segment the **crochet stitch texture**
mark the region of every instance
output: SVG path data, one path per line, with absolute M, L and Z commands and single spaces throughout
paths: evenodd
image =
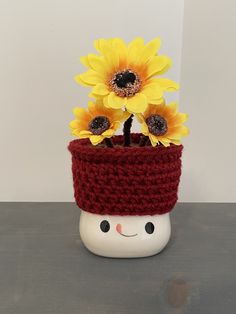
M 72 168 L 74 188 L 74 195 L 78 206 L 85 211 L 102 215 L 148 215 L 163 214 L 172 210 L 177 201 L 177 195 L 181 172 L 181 158 L 183 146 L 170 145 L 170 147 L 165 147 L 161 146 L 155 147 L 129 147 L 117 146 L 113 148 L 97 147 L 92 147 L 88 139 L 75 140 L 70 143 L 68 148 L 72 155 Z M 123 140 L 123 136 L 115 136 L 113 139 L 114 144 L 122 144 Z M 132 143 L 139 143 L 141 134 L 132 134 Z

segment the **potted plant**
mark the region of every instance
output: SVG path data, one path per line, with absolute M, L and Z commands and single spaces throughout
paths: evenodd
M 159 55 L 160 39 L 154 39 L 145 45 L 142 38 L 136 38 L 127 45 L 120 38 L 108 39 L 100 39 L 94 42 L 99 55 L 91 54 L 81 58 L 81 62 L 88 68 L 87 72 L 75 77 L 76 82 L 92 88 L 90 95 L 95 100 L 88 102 L 88 109 L 78 107 L 74 109 L 75 119 L 69 124 L 73 135 L 80 138 L 70 142 L 69 149 L 72 155 L 72 168 L 75 200 L 81 210 L 80 223 L 80 235 L 85 246 L 95 254 L 111 257 L 140 257 L 153 255 L 159 252 L 165 247 L 169 240 L 171 232 L 169 213 L 176 204 L 178 188 L 181 172 L 182 136 L 188 135 L 188 128 L 182 124 L 188 119 L 186 114 L 178 112 L 176 103 L 165 104 L 164 92 L 177 91 L 178 84 L 169 79 L 157 76 L 161 75 L 169 69 L 171 61 L 167 56 Z M 131 133 L 131 127 L 134 116 L 141 125 L 140 133 Z M 114 134 L 123 123 L 123 136 Z

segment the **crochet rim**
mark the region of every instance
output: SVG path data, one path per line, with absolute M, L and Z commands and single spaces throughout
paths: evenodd
M 158 159 L 165 159 L 165 156 L 169 158 L 172 155 L 178 155 L 181 157 L 183 146 L 181 145 L 174 145 L 172 144 L 168 147 L 161 146 L 153 147 L 149 146 L 141 147 L 133 146 L 129 147 L 125 147 L 121 146 L 123 143 L 123 135 L 119 135 L 112 138 L 113 142 L 116 146 L 114 148 L 94 146 L 90 143 L 89 139 L 77 139 L 70 142 L 68 148 L 74 158 L 87 161 L 93 162 L 100 161 L 109 163 L 110 162 L 114 162 L 118 163 L 127 162 L 127 158 L 130 160 L 134 157 L 132 161 L 134 163 L 142 161 L 143 162 L 150 162 L 150 157 L 154 161 L 158 162 Z M 131 136 L 133 144 L 138 144 L 142 135 L 138 133 L 132 133 Z

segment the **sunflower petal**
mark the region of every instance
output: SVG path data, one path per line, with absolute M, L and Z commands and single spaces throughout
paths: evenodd
M 161 75 L 167 72 L 172 65 L 172 60 L 170 63 L 166 65 L 167 66 L 163 68 L 158 74 L 159 75 Z
M 99 49 L 103 56 L 104 56 L 110 67 L 113 66 L 111 67 L 117 68 L 119 65 L 119 58 L 118 54 L 116 50 L 112 48 L 111 41 L 102 39 L 100 40 L 99 41 Z
M 109 95 L 105 96 L 103 99 L 103 103 L 105 107 L 109 108 L 108 101 L 108 97 Z
M 167 147 L 170 146 L 170 141 L 167 139 L 159 139 L 159 140 L 163 146 Z
M 173 119 L 173 124 L 176 125 L 177 125 L 185 123 L 188 118 L 188 115 L 184 113 L 179 113 L 171 119 Z
M 88 87 L 86 86 L 90 86 L 90 85 L 86 83 L 81 79 L 81 75 L 76 75 L 74 78 L 74 80 L 77 82 L 75 83 Z
M 149 104 L 149 105 L 147 109 L 144 113 L 144 115 L 145 119 L 151 115 L 156 114 L 162 116 L 163 116 L 163 113 L 165 106 L 162 101 L 162 103 L 158 105 L 154 104 Z
M 144 114 L 138 113 L 137 112 L 136 117 L 139 123 L 141 123 L 141 124 L 145 122 L 145 119 L 143 115 Z
M 80 58 L 80 62 L 85 66 L 89 68 L 90 66 L 88 59 L 88 57 L 87 56 L 83 56 L 81 57 Z
M 109 94 L 109 91 L 106 85 L 102 83 L 98 83 L 100 84 L 95 85 L 92 90 L 92 94 L 96 95 L 105 96 Z
M 94 103 L 96 102 L 92 101 L 89 101 L 88 104 L 88 110 L 91 115 L 91 116 L 95 116 L 96 114 L 96 109 L 98 105 Z
M 112 108 L 108 109 L 112 118 L 113 121 L 123 121 L 124 117 L 124 111 L 121 109 L 110 109 Z
M 157 138 L 153 135 L 150 133 L 148 135 L 151 143 L 154 148 L 157 144 L 159 144 L 159 142 Z
M 145 46 L 143 50 L 142 55 L 139 61 L 142 63 L 145 63 L 149 61 L 151 57 L 153 57 L 158 51 L 160 47 L 161 43 L 160 39 L 158 38 L 155 39 L 151 41 Z
M 141 113 L 145 111 L 147 107 L 148 103 L 147 101 L 147 97 L 143 94 L 142 93 L 138 93 L 133 96 L 134 97 L 127 98 L 127 100 L 126 109 L 131 113 Z
M 109 129 L 105 131 L 102 133 L 103 138 L 104 137 L 105 137 L 109 138 L 113 136 L 115 132 L 114 129 Z
M 78 120 L 82 120 L 89 115 L 88 112 L 83 108 L 77 107 L 73 109 L 73 113 L 76 117 Z
M 120 127 L 120 121 L 115 121 L 111 124 L 111 128 L 115 131 Z
M 162 74 L 164 70 L 167 71 L 167 70 L 171 65 L 171 60 L 166 56 L 153 56 L 155 57 L 151 58 L 147 65 L 148 65 L 147 76 L 147 78 L 149 78 L 153 76 Z
M 119 65 L 121 65 L 121 64 L 125 66 L 127 64 L 125 64 L 127 56 L 127 47 L 124 41 L 120 38 L 114 38 L 112 42 L 112 46 L 117 53 L 118 53 L 119 57 Z
M 121 109 L 125 104 L 125 100 L 126 102 L 125 98 L 120 97 L 118 96 L 113 92 L 111 92 L 108 97 L 107 100 L 106 106 L 110 108 L 117 109 Z
M 181 135 L 184 136 L 185 136 L 189 134 L 189 130 L 186 126 L 182 125 L 181 124 L 180 131 Z
M 131 115 L 131 113 L 127 111 L 124 111 L 123 114 L 121 121 L 123 122 L 127 120 Z
M 80 136 L 87 135 L 92 135 L 92 132 L 91 132 L 87 130 L 83 130 L 82 131 L 81 130 L 79 134 Z
M 181 145 L 181 141 L 177 140 L 169 139 L 172 141 L 170 142 L 176 145 Z
M 151 104 L 155 105 L 159 105 L 163 104 L 164 99 L 162 98 L 158 99 L 152 99 L 148 102 Z
M 130 64 L 133 64 L 138 63 L 138 57 L 142 52 L 144 48 L 144 42 L 143 38 L 139 37 L 137 37 L 129 43 L 128 48 L 127 56 L 129 65 Z
M 177 133 L 171 133 L 174 132 L 170 130 L 166 135 L 167 138 L 172 141 L 172 140 L 179 141 L 180 141 L 180 140 L 182 136 L 181 134 Z
M 146 123 L 144 123 L 146 122 L 142 123 L 140 130 L 142 134 L 146 135 L 146 137 L 149 133 L 148 128 Z
M 108 42 L 103 38 L 101 38 L 99 39 L 94 41 L 94 46 L 97 51 L 102 54 L 103 54 L 103 51 L 104 43 Z
M 167 109 L 170 113 L 172 117 L 173 116 L 177 114 L 178 106 L 176 102 L 174 102 L 170 103 L 167 107 Z
M 79 136 L 79 132 L 81 132 L 77 129 L 73 129 L 75 130 L 72 130 L 71 134 L 75 136 Z
M 163 93 L 162 90 L 159 85 L 155 83 L 152 83 L 147 85 L 142 89 L 142 93 L 146 95 L 148 99 L 148 100 L 155 99 L 161 99 L 163 97 Z
M 98 135 L 91 135 L 89 138 L 92 144 L 95 145 L 96 145 L 102 142 L 104 138 L 102 137 L 104 136 Z
M 88 61 L 89 65 L 93 70 L 101 75 L 104 79 L 105 81 L 108 72 L 109 70 L 108 64 L 106 64 L 105 59 L 103 56 L 98 56 L 94 54 L 89 54 L 88 57 Z
M 169 91 L 169 92 L 173 91 L 177 91 L 179 88 L 179 84 L 178 84 L 175 82 L 169 79 L 165 78 L 155 78 L 155 82 L 159 84 L 159 85 L 162 89 L 164 91 Z
M 175 127 L 170 128 L 170 130 L 168 130 L 168 137 L 172 139 L 178 140 L 182 139 L 180 138 L 189 134 L 189 130 L 186 126 L 182 125 L 180 125 Z
M 81 139 L 83 138 L 87 138 L 91 136 L 93 134 L 89 131 L 87 130 L 83 130 L 79 132 L 78 135 Z
M 98 73 L 93 70 L 88 70 L 88 71 L 75 77 L 76 82 L 77 81 L 81 81 L 88 85 L 93 86 L 99 83 L 103 83 L 104 80 L 103 79 Z
M 78 120 L 74 120 L 70 122 L 69 127 L 72 129 L 77 129 L 79 127 L 79 123 Z

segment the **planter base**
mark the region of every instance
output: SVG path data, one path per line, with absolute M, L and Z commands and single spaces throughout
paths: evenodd
M 94 214 L 81 210 L 80 225 L 80 236 L 86 248 L 94 254 L 107 257 L 124 258 L 130 258 L 145 257 L 157 254 L 166 246 L 170 238 L 171 231 L 171 227 L 169 213 L 158 215 L 132 216 L 102 215 Z

